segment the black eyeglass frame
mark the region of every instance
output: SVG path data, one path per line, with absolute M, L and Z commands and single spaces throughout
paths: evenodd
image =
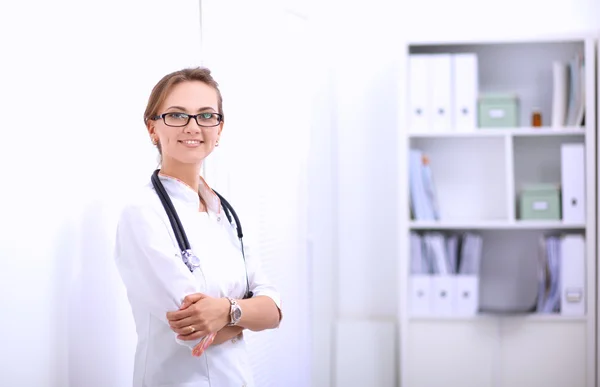
M 222 120 L 222 115 L 218 113 L 211 112 L 209 113 L 218 116 L 218 122 L 214 125 L 206 125 L 200 124 L 197 117 L 208 112 L 199 113 L 195 115 L 191 115 L 186 113 L 181 113 L 169 112 L 165 113 L 151 117 L 151 119 L 155 121 L 161 118 L 165 124 L 170 127 L 183 127 L 187 126 L 192 118 L 196 121 L 197 125 L 201 127 L 215 127 L 221 124 Z M 187 116 L 187 120 L 185 124 L 181 125 L 171 125 L 167 124 L 165 117 L 170 114 L 176 114 L 183 115 Z

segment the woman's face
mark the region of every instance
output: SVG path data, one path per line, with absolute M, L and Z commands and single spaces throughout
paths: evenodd
M 205 126 L 203 125 L 214 125 L 219 118 L 211 113 L 218 113 L 218 98 L 216 90 L 212 87 L 200 81 L 187 81 L 175 85 L 171 90 L 157 114 L 157 115 L 168 114 L 164 119 L 148 120 L 148 129 L 152 140 L 160 142 L 163 164 L 170 159 L 179 163 L 188 164 L 200 164 L 213 150 L 220 136 L 223 126 L 223 121 L 215 126 Z M 196 118 L 203 126 L 200 126 L 194 118 L 190 118 L 186 126 L 182 126 L 188 119 L 181 114 L 197 115 L 202 114 Z

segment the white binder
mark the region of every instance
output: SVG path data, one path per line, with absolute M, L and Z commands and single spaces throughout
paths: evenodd
M 463 132 L 477 129 L 477 101 L 479 89 L 478 68 L 478 59 L 476 54 L 472 53 L 453 54 L 453 79 L 454 123 L 455 130 Z
M 429 274 L 430 268 L 426 257 L 424 254 L 422 243 L 422 237 L 415 232 L 410 232 L 410 252 L 411 256 L 410 265 L 410 273 L 408 289 L 408 295 L 409 311 L 411 316 L 417 316 L 422 317 L 431 315 L 431 275 Z
M 562 315 L 575 316 L 580 316 L 585 315 L 586 288 L 585 285 L 585 241 L 583 235 L 573 235 L 563 235 L 560 245 L 560 286 L 561 296 L 560 301 L 561 305 L 560 310 Z
M 566 223 L 581 223 L 585 222 L 585 210 L 586 206 L 585 191 L 585 155 L 584 144 L 574 143 L 561 145 L 561 170 L 562 200 L 562 220 Z
M 476 275 L 463 275 L 459 274 L 454 277 L 456 283 L 453 295 L 455 299 L 454 300 L 455 315 L 462 316 L 473 316 L 477 315 L 479 307 L 479 277 Z
M 566 122 L 568 99 L 568 89 L 569 91 L 568 83 L 569 75 L 567 66 L 563 61 L 555 60 L 552 65 L 553 88 L 552 101 L 551 126 L 555 128 L 561 128 L 565 126 Z
M 409 80 L 408 84 L 409 92 L 409 130 L 412 132 L 426 132 L 430 130 L 431 123 L 430 100 L 429 94 L 431 81 L 430 72 L 430 55 L 424 54 L 414 54 L 409 56 Z
M 414 317 L 424 317 L 432 315 L 432 282 L 431 280 L 432 276 L 427 274 L 412 274 L 409 279 L 409 305 L 410 315 Z
M 431 277 L 432 293 L 432 314 L 437 317 L 445 317 L 454 315 L 455 311 L 455 290 L 456 282 L 454 279 L 454 275 L 434 275 Z
M 453 101 L 452 84 L 453 73 L 452 70 L 452 54 L 432 54 L 429 58 L 430 62 L 431 80 L 429 84 L 429 91 L 431 106 L 430 110 L 432 118 L 431 129 L 436 132 L 446 132 L 451 131 L 454 123 L 452 118 L 453 112 L 452 99 Z

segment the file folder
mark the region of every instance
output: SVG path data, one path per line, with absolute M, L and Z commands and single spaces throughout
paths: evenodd
M 561 298 L 560 303 L 561 315 L 576 316 L 580 316 L 585 315 L 586 288 L 585 285 L 585 241 L 583 235 L 566 235 L 562 237 L 560 245 L 560 280 Z
M 432 268 L 430 264 L 423 245 L 423 237 L 415 232 L 410 232 L 410 252 L 411 256 L 410 265 L 410 274 L 408 289 L 408 294 L 409 312 L 411 316 L 427 316 L 431 315 L 431 272 Z
M 561 61 L 555 60 L 552 65 L 553 88 L 552 103 L 551 126 L 555 128 L 561 128 L 566 125 L 566 121 L 568 101 L 568 92 L 569 88 L 568 83 L 568 72 L 567 65 Z
M 432 170 L 428 163 L 426 156 L 419 149 L 411 149 L 409 155 L 409 174 L 410 204 L 412 215 L 416 220 L 438 220 L 440 216 L 438 203 L 433 178 Z
M 432 276 L 429 274 L 411 274 L 409 281 L 409 308 L 411 316 L 420 317 L 424 317 L 432 315 L 432 284 L 431 280 Z
M 430 66 L 429 54 L 414 54 L 409 56 L 409 80 L 408 84 L 409 92 L 409 127 L 411 132 L 426 132 L 430 130 L 431 123 L 430 98 L 429 92 L 431 87 Z
M 455 276 L 454 303 L 455 315 L 464 316 L 473 316 L 477 314 L 479 307 L 479 277 L 476 275 L 464 275 L 460 274 Z
M 453 275 L 439 275 L 434 275 L 431 277 L 432 295 L 432 314 L 439 317 L 450 316 L 454 315 L 455 305 L 454 307 L 456 282 Z
M 562 218 L 564 223 L 585 223 L 585 217 L 586 200 L 585 195 L 585 155 L 584 144 L 561 144 L 561 174 L 562 196 Z
M 477 102 L 479 90 L 478 65 L 478 56 L 474 53 L 461 53 L 453 55 L 453 71 L 454 79 L 453 86 L 454 114 L 453 114 L 455 131 L 463 132 L 475 130 L 477 127 Z
M 453 99 L 452 86 L 452 80 L 453 76 L 452 67 L 452 54 L 434 54 L 429 57 L 430 64 L 429 69 L 431 72 L 431 80 L 428 93 L 431 99 L 431 114 L 432 118 L 431 127 L 432 131 L 439 132 L 447 132 L 451 131 L 454 123 L 453 116 L 454 111 L 452 103 Z
M 420 234 L 411 231 L 410 238 L 410 274 L 408 289 L 409 315 L 419 317 L 428 316 L 432 317 L 475 316 L 479 310 L 479 269 L 481 257 L 482 239 L 480 235 L 468 232 L 463 234 L 448 234 L 436 231 L 431 231 Z

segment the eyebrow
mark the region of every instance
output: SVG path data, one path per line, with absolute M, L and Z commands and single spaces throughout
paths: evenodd
M 171 109 L 175 110 L 184 111 L 184 113 L 187 109 L 183 107 L 179 106 L 171 106 L 166 109 L 167 110 L 171 110 Z M 200 112 L 209 110 L 215 112 L 215 109 L 211 107 L 202 107 L 197 110 L 199 112 Z

